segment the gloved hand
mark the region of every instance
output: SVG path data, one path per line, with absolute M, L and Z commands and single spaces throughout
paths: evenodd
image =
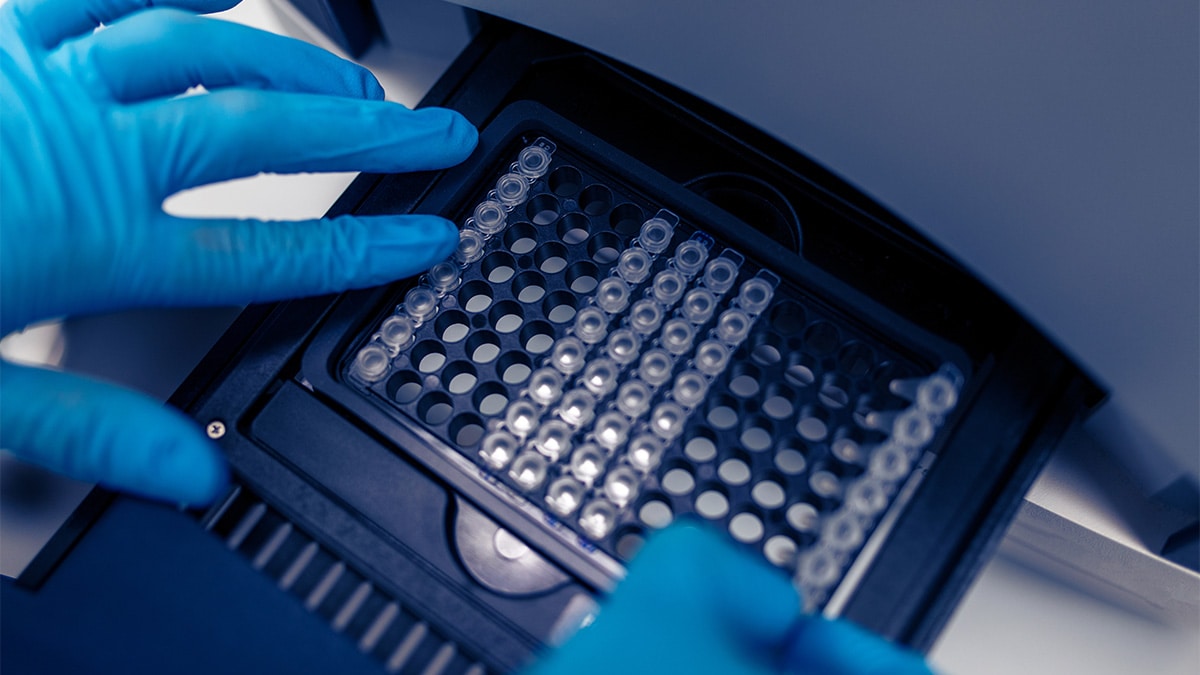
M 582 673 L 744 673 L 797 673 L 819 675 L 927 675 L 931 672 L 919 657 L 849 623 L 801 615 L 799 596 L 784 574 L 705 527 L 678 522 L 650 538 L 629 567 L 628 575 L 604 605 L 595 621 L 534 665 L 527 675 L 578 675 Z
M 262 172 L 341 171 L 399 172 L 442 168 L 464 160 L 476 144 L 477 132 L 459 114 L 435 108 L 414 112 L 383 100 L 382 88 L 368 71 L 307 44 L 191 13 L 229 9 L 237 0 L 10 0 L 0 11 L 0 335 L 40 319 L 137 307 L 247 303 L 368 286 L 411 275 L 450 255 L 458 239 L 452 223 L 433 216 L 346 217 L 291 223 L 180 219 L 163 213 L 162 200 L 181 189 Z M 56 372 L 4 364 L 0 366 L 0 447 L 62 473 L 153 497 L 194 504 L 213 500 L 227 480 L 220 454 L 191 421 L 144 396 Z M 179 97 L 193 85 L 203 85 L 210 93 Z

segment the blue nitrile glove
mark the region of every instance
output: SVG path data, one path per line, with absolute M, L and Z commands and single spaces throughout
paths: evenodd
M 442 168 L 464 160 L 476 144 L 476 130 L 456 113 L 436 108 L 414 112 L 383 100 L 383 91 L 370 72 L 310 45 L 191 13 L 229 9 L 237 0 L 10 0 L 0 12 L 0 335 L 41 319 L 134 307 L 247 303 L 374 285 L 413 274 L 450 255 L 458 238 L 451 222 L 432 216 L 347 217 L 291 223 L 180 219 L 163 213 L 163 199 L 186 188 L 262 172 L 341 171 L 399 172 Z M 31 461 L 80 478 L 158 498 L 199 505 L 214 498 L 226 482 L 226 470 L 215 447 L 191 421 L 144 396 L 56 372 L 4 364 L 0 366 L 0 445 Z M 203 85 L 210 93 L 179 97 L 193 85 Z
M 680 522 L 651 537 L 629 568 L 628 575 L 604 605 L 594 623 L 584 628 L 559 649 L 547 654 L 526 675 L 578 675 L 588 673 L 714 673 L 799 673 L 817 675 L 927 675 L 931 672 L 919 657 L 849 623 L 801 615 L 799 596 L 783 573 L 706 527 Z

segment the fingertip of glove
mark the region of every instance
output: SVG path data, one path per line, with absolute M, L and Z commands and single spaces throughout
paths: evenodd
M 203 439 L 180 440 L 174 451 L 167 453 L 158 465 L 152 488 L 155 496 L 191 506 L 205 506 L 221 495 L 228 485 L 229 472 L 224 458 L 213 444 Z
M 414 112 L 425 117 L 432 124 L 442 129 L 444 137 L 438 141 L 448 160 L 456 163 L 466 159 L 478 144 L 478 130 L 463 115 L 456 111 L 444 108 L 423 108 Z
M 375 101 L 381 101 L 385 100 L 386 92 L 375 76 L 365 69 L 362 69 L 361 84 L 362 95 L 364 99 Z
M 405 216 L 372 218 L 368 228 L 371 252 L 366 270 L 368 283 L 382 283 L 402 278 L 421 271 L 449 257 L 458 245 L 458 229 L 452 222 L 442 217 L 430 215 L 407 215 Z
M 446 258 L 455 252 L 459 242 L 460 234 L 458 227 L 452 222 L 442 217 L 430 216 L 435 223 L 431 223 L 430 229 L 437 232 L 438 242 L 434 247 L 435 251 L 433 258 L 436 262 Z

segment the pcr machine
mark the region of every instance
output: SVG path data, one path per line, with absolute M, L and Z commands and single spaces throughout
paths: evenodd
M 481 129 L 480 146 L 463 165 L 438 173 L 358 176 L 331 213 L 439 213 L 461 225 L 456 253 L 420 276 L 369 290 L 247 308 L 171 399 L 226 452 L 235 476 L 232 491 L 207 511 L 181 512 L 96 490 L 18 581 L 3 611 L 30 626 L 5 652 L 43 657 L 51 646 L 127 671 L 510 673 L 588 622 L 648 535 L 680 517 L 706 522 L 791 576 L 809 611 L 847 618 L 914 649 L 927 650 L 1006 530 L 1013 555 L 1161 618 L 1196 613 L 1197 237 L 1194 154 L 1169 145 L 1186 121 L 1151 119 L 1149 108 L 1169 92 L 1141 69 L 1151 62 L 1167 83 L 1173 53 L 1128 56 L 1109 34 L 1127 6 L 1107 2 L 1067 21 L 1047 8 L 933 11 L 894 7 L 608 2 L 465 2 L 473 11 L 436 3 L 299 0 L 278 6 L 297 25 L 353 56 L 420 39 L 424 11 L 457 16 L 466 45 L 421 103 L 456 108 Z M 1121 496 L 1124 531 L 1094 512 L 1089 493 Z M 1080 71 L 1083 55 L 1113 61 Z M 1168 38 L 1137 49 L 1172 49 Z

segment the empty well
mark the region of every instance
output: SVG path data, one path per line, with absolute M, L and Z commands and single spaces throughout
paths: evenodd
M 420 395 L 423 389 L 421 379 L 416 373 L 406 370 L 395 373 L 388 381 L 388 394 L 390 398 L 400 404 L 407 404 L 416 400 Z
M 596 216 L 604 214 L 612 206 L 613 200 L 613 193 L 609 188 L 601 184 L 592 184 L 582 190 L 579 196 L 579 206 L 587 215 Z
M 478 380 L 478 375 L 472 364 L 464 361 L 455 361 L 446 366 L 442 374 L 442 380 L 446 390 L 453 394 L 464 394 L 473 389 Z
M 503 240 L 508 249 L 514 254 L 519 255 L 527 254 L 533 251 L 537 244 L 537 231 L 529 222 L 522 222 L 510 226 L 504 233 Z
M 556 324 L 564 324 L 570 322 L 574 319 L 576 312 L 577 296 L 567 291 L 555 291 L 546 297 L 542 307 L 543 315 Z
M 622 247 L 620 238 L 612 232 L 598 232 L 587 241 L 587 248 L 589 255 L 595 262 L 606 265 L 615 262 Z
M 425 393 L 418 402 L 417 411 L 419 418 L 428 425 L 438 426 L 447 422 L 453 412 L 453 405 L 449 396 L 443 392 L 433 391 Z
M 485 382 L 476 389 L 472 396 L 472 402 L 475 409 L 482 415 L 489 418 L 502 414 L 509 400 L 506 388 L 495 382 Z
M 762 373 L 755 365 L 743 362 L 734 364 L 730 369 L 729 390 L 737 396 L 744 398 L 750 398 L 756 396 L 759 392 Z
M 526 271 L 516 276 L 511 287 L 513 295 L 522 303 L 534 303 L 539 301 L 546 295 L 546 286 L 544 278 L 540 273 L 533 271 Z
M 841 344 L 840 331 L 831 323 L 824 321 L 819 321 L 810 325 L 804 332 L 803 339 L 807 349 L 812 355 L 823 356 L 833 353 Z
M 610 225 L 614 231 L 623 236 L 631 236 L 637 233 L 645 219 L 645 215 L 641 208 L 631 203 L 622 203 L 613 208 L 609 218 Z
M 458 294 L 460 305 L 469 312 L 476 313 L 486 310 L 491 304 L 493 300 L 493 292 L 491 286 L 481 280 L 474 280 L 463 285 Z
M 512 278 L 516 269 L 516 262 L 512 255 L 504 251 L 494 251 L 486 256 L 481 263 L 480 269 L 483 276 L 487 281 L 493 284 L 501 284 Z
M 469 324 L 470 320 L 467 314 L 458 310 L 446 310 L 439 314 L 434 323 L 436 333 L 444 343 L 454 343 L 465 339 L 470 329 Z
M 520 384 L 527 379 L 532 371 L 532 362 L 528 355 L 520 351 L 510 350 L 503 353 L 497 362 L 496 370 L 503 382 L 512 385 Z
M 553 193 L 561 197 L 571 197 L 575 195 L 579 192 L 582 185 L 583 177 L 579 170 L 571 166 L 562 166 L 552 171 L 548 179 L 548 186 Z
M 560 205 L 558 200 L 553 195 L 547 194 L 540 194 L 530 199 L 527 204 L 526 213 L 531 223 L 536 226 L 543 226 L 551 224 L 558 218 Z
M 533 321 L 528 323 L 520 330 L 521 343 L 527 352 L 540 355 L 550 350 L 554 343 L 554 328 L 548 323 L 544 321 Z
M 722 430 L 732 429 L 737 426 L 739 405 L 735 399 L 724 395 L 713 398 L 710 394 L 709 401 L 709 407 L 707 412 L 706 419 L 712 427 Z
M 410 352 L 412 361 L 420 372 L 429 374 L 438 371 L 446 361 L 446 351 L 442 344 L 435 340 L 425 340 L 415 345 Z
M 485 364 L 495 360 L 500 355 L 500 342 L 497 335 L 489 331 L 477 331 L 472 333 L 466 342 L 466 350 L 471 360 L 478 364 Z
M 598 285 L 599 271 L 596 265 L 588 261 L 580 261 L 572 263 L 567 269 L 564 276 L 566 283 L 571 291 L 580 295 L 587 295 L 592 293 Z
M 687 441 L 683 448 L 686 456 L 693 461 L 699 463 L 711 461 L 717 457 L 717 448 L 710 431 L 702 430 L 697 435 Z
M 590 219 L 582 213 L 569 213 L 560 219 L 556 229 L 558 237 L 562 242 L 568 245 L 580 244 L 588 239 L 590 235 Z
M 506 334 L 517 331 L 524 323 L 524 311 L 518 303 L 510 300 L 504 300 L 495 304 L 488 313 L 488 319 L 491 326 L 497 333 Z
M 449 434 L 456 444 L 463 448 L 473 447 L 479 443 L 484 433 L 484 426 L 482 421 L 478 416 L 469 413 L 456 416 L 451 422 L 449 428 Z
M 696 498 L 694 504 L 695 509 L 698 514 L 705 518 L 713 520 L 723 518 L 729 513 L 729 500 L 725 493 L 721 490 L 711 487 L 701 492 Z
M 566 268 L 568 255 L 566 247 L 558 242 L 547 242 L 535 249 L 534 260 L 537 268 L 547 275 L 556 274 Z

